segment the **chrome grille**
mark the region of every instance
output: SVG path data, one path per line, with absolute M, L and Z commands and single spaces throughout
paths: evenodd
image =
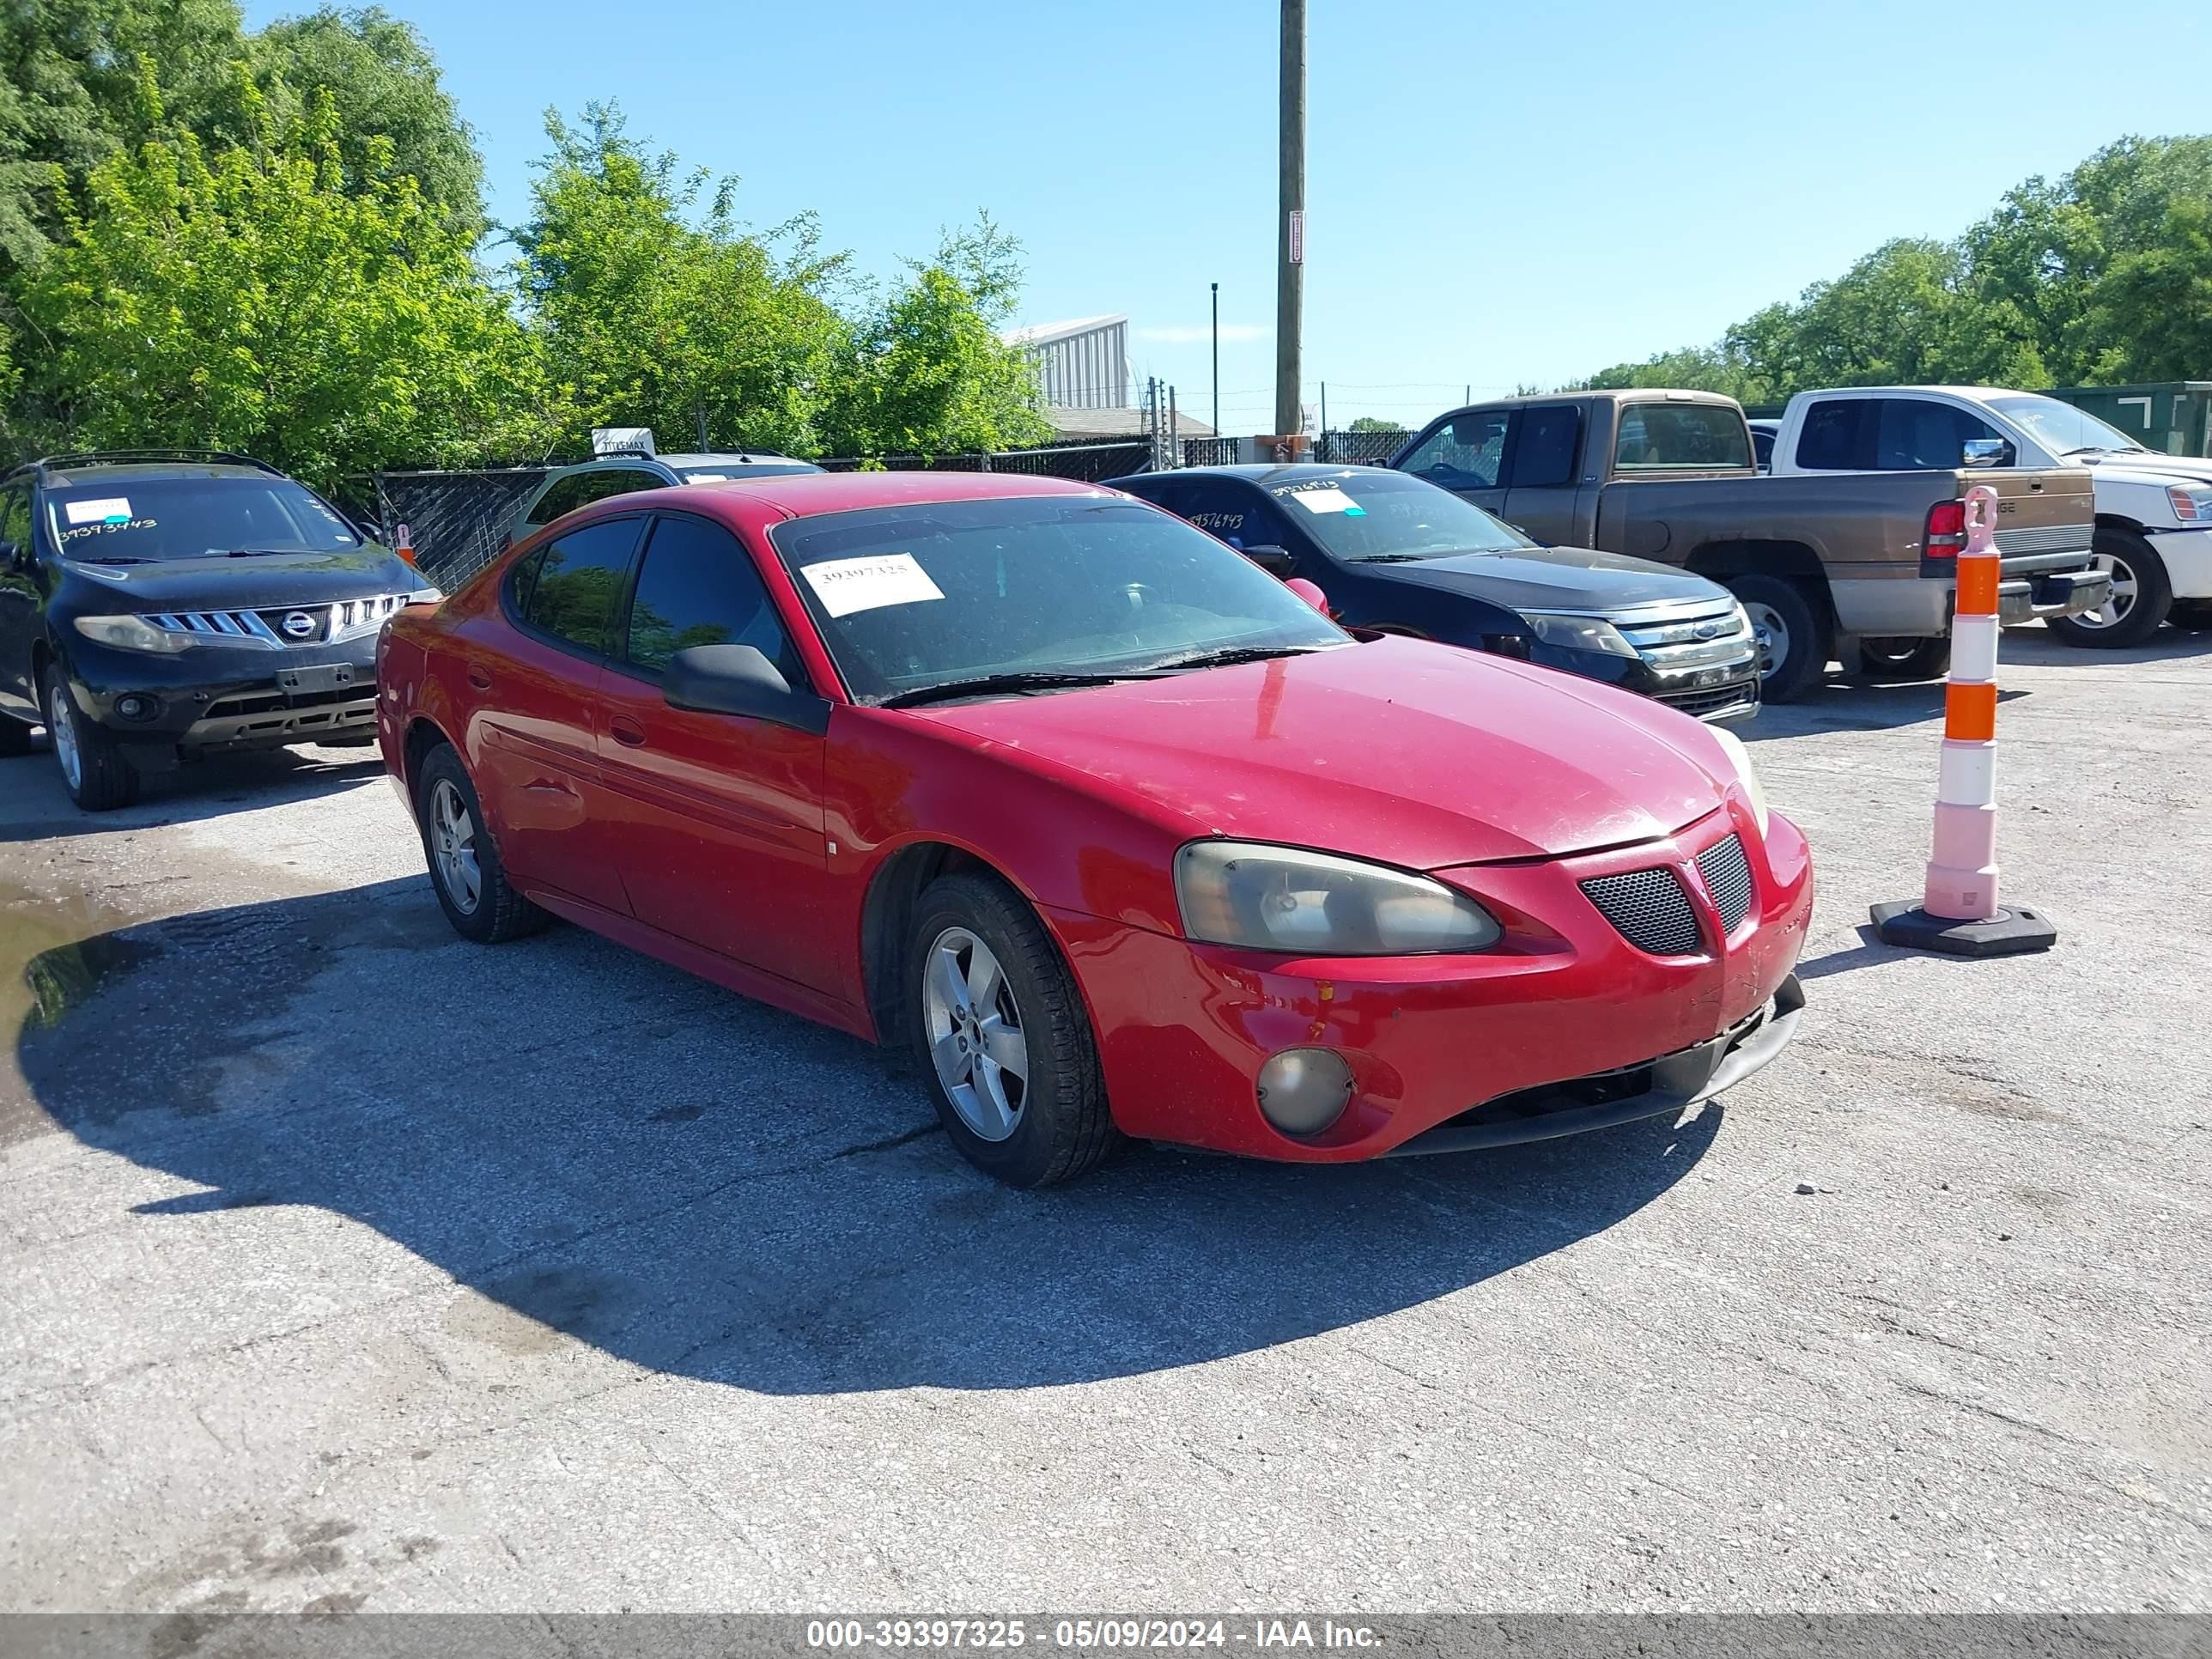
M 1698 952 L 1703 942 L 1694 911 L 1679 878 L 1670 868 L 1653 868 L 1582 880 L 1581 888 L 1621 935 L 1638 949 L 1652 955 L 1682 955 Z
M 1648 665 L 1661 671 L 1693 668 L 1747 659 L 1755 651 L 1754 639 L 1744 611 L 1731 598 L 1717 600 L 1656 616 L 1645 613 L 1620 621 L 1619 630 Z
M 2089 552 L 2092 547 L 2093 526 L 2087 522 L 2014 528 L 1999 527 L 1993 538 L 2001 555 L 2023 555 L 2058 552 Z
M 380 595 L 330 603 L 235 610 L 147 613 L 143 620 L 157 629 L 237 647 L 277 650 L 343 641 L 374 630 L 406 603 L 405 595 Z M 309 618 L 314 626 L 306 633 L 295 634 L 285 629 L 286 619 L 297 615 Z
M 1652 699 L 1686 714 L 1702 719 L 1722 711 L 1759 707 L 1758 683 L 1753 679 L 1730 684 L 1683 691 L 1660 690 L 1652 694 Z
M 1721 919 L 1723 933 L 1731 933 L 1748 913 L 1753 887 L 1751 873 L 1739 836 L 1733 834 L 1698 856 L 1696 861 Z

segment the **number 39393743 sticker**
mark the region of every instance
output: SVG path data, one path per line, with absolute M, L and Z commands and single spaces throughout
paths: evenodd
M 875 608 L 942 599 L 945 595 L 910 554 L 898 553 L 828 561 L 804 566 L 801 572 L 821 601 L 828 615 L 834 618 Z

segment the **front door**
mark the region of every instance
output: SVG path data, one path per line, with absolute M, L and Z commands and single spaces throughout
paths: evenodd
M 1525 406 L 1516 416 L 1504 517 L 1531 538 L 1547 545 L 1571 544 L 1575 534 L 1578 459 L 1583 428 L 1580 408 L 1571 404 Z
M 546 888 L 621 915 L 630 909 L 612 853 L 611 817 L 597 759 L 599 695 L 612 633 L 643 519 L 630 517 L 585 524 L 520 562 L 504 579 L 504 623 L 487 617 L 459 631 L 475 779 L 509 872 L 526 891 Z
M 751 644 L 778 665 L 794 689 L 806 690 L 806 676 L 747 551 L 727 530 L 702 520 L 672 514 L 655 518 L 636 577 L 626 626 L 601 688 L 600 763 L 615 817 L 622 878 L 637 918 L 664 932 L 819 991 L 840 983 L 833 964 L 851 941 L 838 939 L 831 924 L 823 794 L 825 744 L 822 736 L 744 716 L 672 708 L 661 696 L 661 678 L 675 651 L 705 644 Z

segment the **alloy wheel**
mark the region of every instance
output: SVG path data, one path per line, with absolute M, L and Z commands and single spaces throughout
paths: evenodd
M 1789 659 L 1792 640 L 1787 623 L 1772 606 L 1754 599 L 1744 605 L 1759 652 L 1761 679 L 1771 678 L 1778 665 Z
M 50 684 L 47 723 L 53 750 L 67 784 L 72 793 L 82 790 L 83 757 L 67 689 L 58 675 Z
M 1019 1008 L 1000 961 L 983 940 L 964 927 L 951 927 L 940 933 L 928 950 L 924 972 L 924 1012 L 930 1054 L 939 1079 L 963 1123 L 982 1140 L 1006 1140 L 1018 1127 L 1027 1097 L 1028 1049 Z
M 2097 554 L 2094 560 L 2095 568 L 2110 573 L 2112 580 L 2107 601 L 2096 611 L 2082 613 L 2073 619 L 2077 628 L 2095 630 L 2114 628 L 2135 609 L 2139 589 L 2139 578 L 2133 566 L 2124 557 L 2109 554 Z
M 482 875 L 475 845 L 475 828 L 472 815 L 459 791 L 450 780 L 440 778 L 434 787 L 431 798 L 431 851 L 441 887 L 456 908 L 465 915 L 472 915 L 481 901 Z

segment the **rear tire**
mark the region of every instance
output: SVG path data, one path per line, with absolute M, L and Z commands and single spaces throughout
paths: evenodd
M 1726 584 L 1745 606 L 1761 645 L 1763 702 L 1786 702 L 1800 700 L 1823 682 L 1832 645 L 1825 606 L 1808 594 L 1802 584 L 1784 577 L 1754 574 L 1731 579 Z
M 2046 626 L 2057 638 L 2080 647 L 2117 649 L 2144 643 L 2166 619 L 2173 605 L 2168 577 L 2160 556 L 2142 537 L 2127 532 L 2107 530 L 2096 532 L 2094 547 L 2098 564 L 2112 571 L 2114 596 L 2101 611 L 2082 617 L 2049 617 Z
M 1109 1109 L 1095 1040 L 1073 976 L 1033 909 L 1002 883 L 984 875 L 959 874 L 939 878 L 921 896 L 905 957 L 906 1005 L 912 1045 L 948 1134 L 963 1155 L 986 1173 L 1020 1188 L 1048 1186 L 1085 1174 L 1106 1159 L 1121 1143 Z
M 1951 641 L 1947 636 L 1930 638 L 1865 638 L 1860 641 L 1862 678 L 1875 682 L 1924 681 L 1942 677 L 1948 672 L 1951 658 Z
M 538 932 L 551 920 L 548 914 L 524 897 L 509 883 L 475 790 L 459 757 L 450 744 L 441 744 L 426 756 L 417 775 L 416 812 L 433 886 L 449 921 L 462 936 L 479 943 L 496 944 Z
M 46 672 L 44 706 L 48 732 L 65 789 L 81 811 L 104 811 L 128 805 L 138 799 L 141 785 L 139 775 L 117 741 L 78 708 L 61 665 L 54 662 Z

